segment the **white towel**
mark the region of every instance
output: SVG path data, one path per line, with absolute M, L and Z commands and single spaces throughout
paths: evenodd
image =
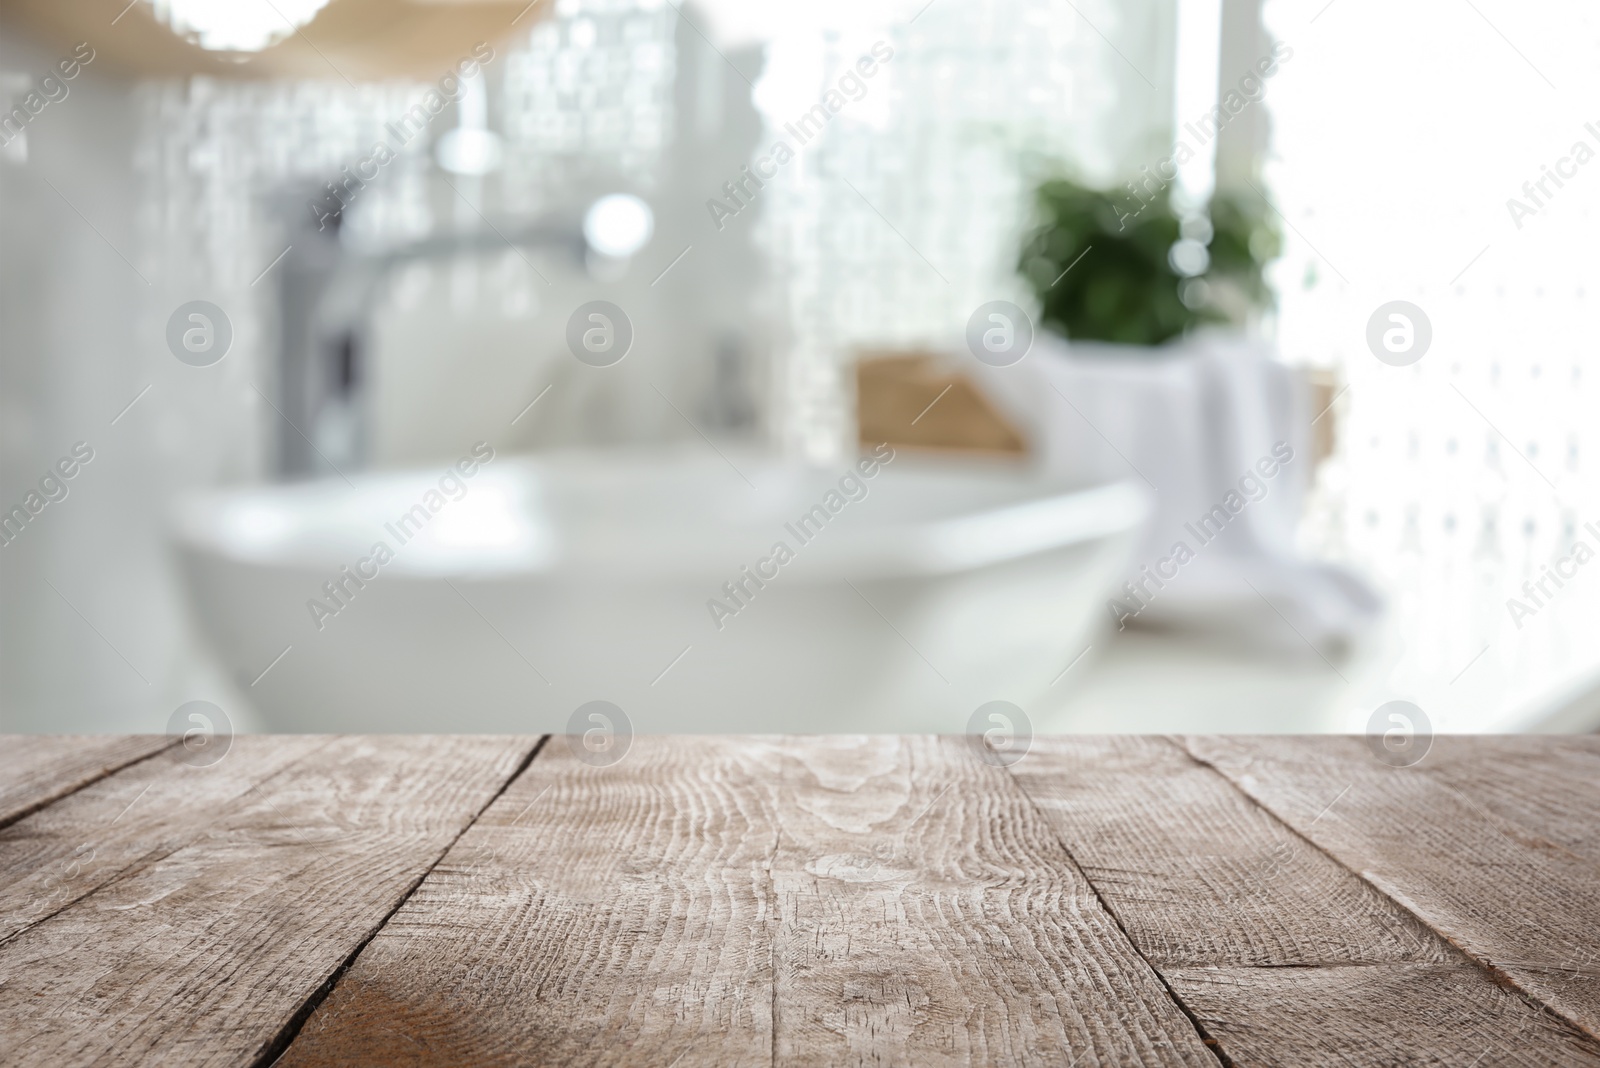
M 1205 334 L 1153 350 L 1094 343 L 1068 343 L 1044 334 L 1019 364 L 996 369 L 965 360 L 995 399 L 1026 427 L 1040 462 L 1051 472 L 1092 482 L 1132 477 L 1148 483 L 1157 502 L 1129 581 L 1107 610 L 1127 624 L 1196 628 L 1268 649 L 1340 655 L 1381 611 L 1381 601 L 1367 584 L 1344 568 L 1308 560 L 1295 551 L 1294 538 L 1311 473 L 1307 401 L 1294 376 L 1265 343 L 1218 333 Z

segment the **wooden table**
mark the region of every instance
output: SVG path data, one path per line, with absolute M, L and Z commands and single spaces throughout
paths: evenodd
M 566 737 L 242 736 L 211 766 L 189 766 L 168 737 L 3 738 L 0 747 L 0 1064 L 625 1064 L 663 1067 L 762 1065 L 1600 1065 L 1600 738 L 1439 738 L 1420 765 L 1393 769 L 1353 737 L 1040 737 L 1014 766 L 986 763 L 963 737 L 637 737 L 620 762 L 592 767 Z

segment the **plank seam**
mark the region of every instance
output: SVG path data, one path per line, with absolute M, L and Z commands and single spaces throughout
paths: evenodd
M 1592 1043 L 1600 1042 L 1600 1037 L 1579 1021 L 1571 1018 L 1523 987 L 1510 975 L 1490 961 L 1480 958 L 1432 923 L 1343 861 L 1276 812 L 1265 802 L 1253 796 L 1213 763 L 1190 749 L 1183 736 L 1162 736 L 1197 763 L 1213 772 L 1270 818 L 1359 880 L 1376 894 L 1455 952 L 1471 966 L 1483 972 L 1496 985 L 1518 996 L 1550 1017 L 1576 1031 L 1581 1038 Z
M 92 785 L 121 772 L 128 768 L 160 755 L 181 742 L 181 738 L 173 737 L 166 745 L 153 750 L 148 753 L 112 767 L 104 769 L 98 774 L 61 793 L 44 797 L 10 815 L 0 819 L 0 831 L 8 828 L 18 822 Z
M 163 851 L 153 850 L 138 858 L 104 882 L 89 889 L 84 893 L 63 903 L 48 914 L 38 916 L 0 940 L 0 948 L 38 926 L 76 907 L 93 896 L 136 876 L 176 854 L 194 845 L 198 837 L 177 844 Z M 254 790 L 286 773 L 330 745 L 336 736 L 328 735 L 322 745 L 292 760 L 284 766 L 227 801 L 225 810 L 231 810 Z M 152 756 L 161 755 L 173 746 L 169 746 L 154 752 Z
M 774 834 L 766 870 L 768 892 L 771 908 L 767 925 L 770 992 L 769 1005 L 769 1068 L 775 1068 L 779 1063 L 779 995 L 777 983 L 778 971 L 776 956 L 779 935 L 782 931 L 782 912 L 774 872 L 783 837 L 782 814 L 783 794 L 789 765 L 785 755 L 790 742 L 788 735 L 780 736 L 775 749 L 777 760 L 777 773 L 773 779 L 774 789 L 771 797 Z
M 1198 1017 L 1184 1002 L 1161 971 L 1140 948 L 1129 934 L 1121 918 L 1103 895 L 1093 879 L 1078 860 L 1049 813 L 1041 808 L 1032 793 L 1012 769 L 1015 765 L 1008 765 L 1005 769 L 1007 775 L 1066 854 L 1068 860 L 1082 877 L 1100 905 L 1115 925 L 1130 949 L 1146 966 L 1167 994 L 1171 1001 L 1190 1023 L 1204 1046 L 1217 1060 L 1223 1068 L 1239 1068 L 1223 1049 L 1220 1042 L 1211 1036 Z
M 193 843 L 187 843 L 164 851 L 148 853 L 133 865 L 54 911 L 33 921 L 0 939 L 0 949 L 43 924 L 79 906 L 101 892 L 113 887 L 163 861 Z
M 331 994 L 365 949 L 414 895 L 426 879 L 460 839 L 474 826 L 483 815 L 529 767 L 551 736 L 543 734 L 487 801 L 467 821 L 405 891 L 396 903 L 365 935 L 339 965 L 310 994 L 274 1037 L 250 1063 L 252 1068 L 269 1068 L 282 1058 L 316 1010 Z

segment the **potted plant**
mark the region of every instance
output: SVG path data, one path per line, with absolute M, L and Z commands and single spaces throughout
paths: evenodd
M 1282 237 L 1263 201 L 1224 194 L 1213 197 L 1206 210 L 1180 216 L 1173 208 L 1169 185 L 1152 190 L 1130 181 L 1127 194 L 1098 190 L 1064 177 L 1044 182 L 1035 195 L 1040 220 L 1025 240 L 1018 266 L 1039 301 L 1041 325 L 1075 342 L 1106 342 L 1143 348 L 1126 355 L 1151 355 L 1150 348 L 1184 337 L 1206 324 L 1229 324 L 1242 328 L 1274 305 L 1264 274 L 1267 264 L 1281 253 Z
M 1272 641 L 1300 642 L 1284 628 L 1279 613 L 1319 646 L 1333 647 L 1376 607 L 1371 597 L 1345 576 L 1298 560 L 1292 544 L 1310 474 L 1309 407 L 1300 379 L 1281 362 L 1260 327 L 1275 302 L 1264 272 L 1283 244 L 1270 209 L 1258 193 L 1215 195 L 1203 210 L 1177 210 L 1168 187 L 1147 174 L 1142 185 L 1130 181 L 1126 193 L 1094 188 L 1064 177 L 1046 181 L 1036 190 L 1037 223 L 1025 236 L 1017 265 L 1038 300 L 1039 335 L 1017 374 L 985 374 L 985 382 L 1020 415 L 1043 465 L 1088 480 L 1135 479 L 1147 483 L 1155 499 L 1152 521 L 1127 585 L 1110 606 L 1118 622 L 1199 623 L 1210 632 L 1237 623 Z

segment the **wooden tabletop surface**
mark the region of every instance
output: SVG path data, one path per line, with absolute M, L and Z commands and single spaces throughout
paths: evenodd
M 1391 768 L 1361 737 L 1039 737 L 1015 764 L 988 763 L 963 737 L 636 737 L 619 761 L 602 766 L 567 736 L 240 736 L 200 758 L 166 737 L 0 737 L 0 1064 L 328 1065 L 619 1064 L 685 1068 L 769 1065 L 1600 1065 L 1600 737 L 1439 738 L 1415 767 Z

